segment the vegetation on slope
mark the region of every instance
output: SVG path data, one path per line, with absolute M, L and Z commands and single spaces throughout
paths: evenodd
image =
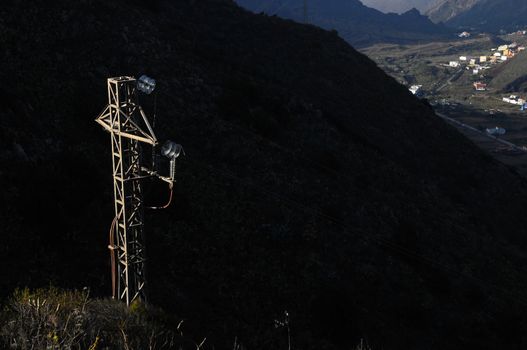
M 168 211 L 147 214 L 148 279 L 151 302 L 188 320 L 191 334 L 205 335 L 216 348 L 230 348 L 235 338 L 249 349 L 286 348 L 287 338 L 284 330 L 272 326 L 288 310 L 294 347 L 305 349 L 344 349 L 365 337 L 392 349 L 522 348 L 525 343 L 525 241 L 527 186 L 524 180 L 486 155 L 434 115 L 432 110 L 334 34 L 317 28 L 244 11 L 227 0 L 181 1 L 70 1 L 8 0 L 0 10 L 0 59 L 4 66 L 0 73 L 0 177 L 1 263 L 0 289 L 5 295 L 17 287 L 55 285 L 74 289 L 89 285 L 96 295 L 109 293 L 107 234 L 112 217 L 111 169 L 108 136 L 92 121 L 106 103 L 105 79 L 110 76 L 146 73 L 158 79 L 157 128 L 159 139 L 172 138 L 183 144 L 188 157 L 180 159 L 174 205 Z M 146 199 L 153 203 L 163 200 L 154 190 Z M 152 99 L 141 98 L 147 112 L 152 112 Z

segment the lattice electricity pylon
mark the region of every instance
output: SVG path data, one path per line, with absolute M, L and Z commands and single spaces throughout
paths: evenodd
M 109 247 L 112 252 L 112 262 L 117 257 L 117 266 L 112 264 L 112 279 L 113 297 L 122 300 L 128 305 L 137 298 L 145 301 L 145 262 L 144 231 L 144 211 L 142 187 L 142 179 L 156 175 L 155 170 L 144 167 L 142 163 L 141 147 L 143 143 L 155 147 L 158 142 L 150 124 L 137 99 L 137 82 L 135 78 L 126 76 L 108 79 L 108 90 L 109 104 L 96 120 L 106 130 L 111 134 L 114 191 L 115 203 L 115 217 L 112 227 L 114 237 L 110 239 Z

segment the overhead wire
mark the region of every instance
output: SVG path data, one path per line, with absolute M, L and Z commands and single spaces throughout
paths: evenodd
M 168 201 L 165 205 L 159 206 L 150 206 L 146 208 L 148 209 L 155 210 L 164 209 L 168 208 L 170 205 L 172 201 L 173 195 L 173 184 L 170 183 L 169 186 L 169 197 Z
M 173 195 L 173 185 L 171 182 L 169 185 L 169 197 L 168 201 L 165 205 L 159 206 L 155 206 L 145 207 L 148 209 L 154 210 L 165 209 L 169 207 L 172 201 Z M 153 93 L 153 108 L 152 125 L 152 129 L 155 129 L 156 122 L 157 108 L 157 98 L 158 90 L 156 89 Z M 156 154 L 155 147 L 152 147 L 152 168 L 155 168 L 156 162 Z
M 157 107 L 157 91 L 156 89 L 153 93 L 154 95 L 154 99 L 153 116 L 152 129 L 155 130 L 156 121 Z M 152 163 L 151 165 L 153 170 L 156 166 L 156 147 L 154 146 L 152 146 Z

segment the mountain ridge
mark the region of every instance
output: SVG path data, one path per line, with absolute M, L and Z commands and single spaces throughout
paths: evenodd
M 450 30 L 441 25 L 434 24 L 426 16 L 422 16 L 417 10 L 409 10 L 400 15 L 393 13 L 385 14 L 375 9 L 367 7 L 358 0 L 345 1 L 341 0 L 331 0 L 327 1 L 318 0 L 309 2 L 308 14 L 310 23 L 329 30 L 334 29 L 346 40 L 355 46 L 365 46 L 380 42 L 401 43 L 408 43 L 431 40 L 440 40 L 449 37 Z M 303 22 L 303 2 L 299 0 L 290 1 L 280 0 L 265 1 L 261 0 L 237 0 L 238 4 L 257 13 L 262 12 L 272 15 L 276 14 L 282 17 L 294 20 L 298 22 Z
M 395 0 L 388 2 L 381 0 L 360 0 L 363 4 L 369 7 L 377 9 L 385 13 L 393 12 L 396 13 L 403 13 L 413 8 L 415 8 L 422 13 L 426 11 L 435 0 Z

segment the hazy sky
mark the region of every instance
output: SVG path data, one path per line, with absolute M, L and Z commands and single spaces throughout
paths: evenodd
M 395 12 L 400 13 L 408 10 L 414 7 L 418 9 L 422 13 L 428 8 L 435 2 L 438 0 L 361 0 L 364 5 L 375 8 L 384 12 Z

